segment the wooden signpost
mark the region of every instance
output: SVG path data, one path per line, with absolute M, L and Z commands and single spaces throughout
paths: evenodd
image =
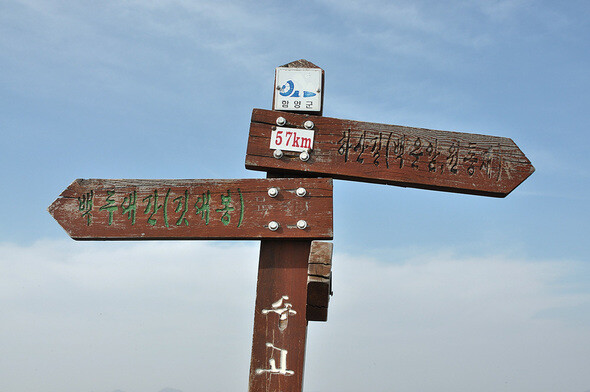
M 75 240 L 201 239 L 256 239 L 273 238 L 332 239 L 332 180 L 307 178 L 283 179 L 271 179 L 209 180 L 126 180 L 78 179 L 71 184 L 49 208 L 49 212 Z
M 302 392 L 307 321 L 326 321 L 329 298 L 332 293 L 332 244 L 315 239 L 332 239 L 332 178 L 496 197 L 505 197 L 535 171 L 533 166 L 511 139 L 506 138 L 354 121 L 323 117 L 324 70 L 305 60 L 299 60 L 276 68 L 272 110 L 253 109 L 246 159 L 246 168 L 267 171 L 268 179 L 229 180 L 75 180 L 50 207 L 49 211 L 73 239 L 82 240 L 199 239 L 261 239 L 249 382 L 249 392 Z

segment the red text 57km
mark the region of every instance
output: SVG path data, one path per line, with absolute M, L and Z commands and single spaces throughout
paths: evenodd
M 286 151 L 291 151 L 300 152 L 313 149 L 314 134 L 313 130 L 278 127 L 272 131 L 270 145 L 270 149 L 278 149 Z

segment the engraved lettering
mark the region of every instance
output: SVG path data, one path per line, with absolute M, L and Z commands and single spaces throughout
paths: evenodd
M 457 165 L 458 167 L 459 155 L 459 142 L 455 143 L 454 141 L 449 148 L 449 155 L 446 160 L 447 167 L 448 167 L 450 172 L 454 174 L 457 174 L 458 170 Z
M 438 141 L 436 138 L 433 145 L 431 141 L 426 149 L 426 155 L 428 155 L 429 156 L 428 169 L 429 172 L 436 172 L 436 168 L 437 158 L 439 157 L 440 153 L 438 150 Z
M 272 304 L 270 309 L 263 309 L 261 313 L 266 315 L 270 313 L 275 313 L 279 315 L 279 330 L 283 331 L 287 328 L 288 324 L 289 317 L 298 313 L 292 309 L 292 304 L 288 302 L 289 297 L 285 295 L 278 300 Z
M 230 206 L 231 202 L 232 202 L 230 190 L 227 190 L 227 195 L 221 195 L 221 202 L 223 206 L 222 208 L 216 209 L 216 212 L 223 212 L 223 214 L 221 218 L 221 222 L 226 226 L 230 223 L 231 218 L 230 213 L 234 211 L 236 209 L 232 206 Z
M 131 192 L 133 193 L 129 193 L 129 196 L 125 196 L 121 204 L 121 209 L 123 215 L 127 214 L 127 219 L 130 220 L 132 225 L 135 225 L 136 219 L 136 211 L 137 207 L 136 200 L 136 191 Z
M 489 178 L 491 178 L 492 172 L 493 149 L 493 146 L 490 146 L 486 151 L 483 156 L 481 161 L 480 170 L 484 172 L 485 175 Z
M 343 136 L 338 142 L 340 145 L 338 152 L 339 154 L 344 156 L 345 163 L 346 162 L 348 162 L 349 153 L 350 145 L 350 127 L 348 130 L 343 132 Z
M 183 224 L 188 227 L 189 225 L 188 219 L 185 217 L 188 210 L 188 199 L 189 195 L 188 190 L 185 190 L 183 196 L 180 196 L 173 199 L 173 202 L 177 203 L 175 208 L 175 212 L 181 212 L 180 216 L 176 222 L 176 226 L 179 226 Z
M 92 213 L 94 194 L 93 190 L 90 191 L 77 198 L 78 200 L 78 211 L 82 212 L 81 216 L 86 219 L 88 227 L 92 222 Z
M 109 213 L 108 220 L 108 225 L 111 226 L 113 222 L 113 216 L 115 211 L 117 211 L 118 207 L 115 203 L 115 201 L 113 198 L 115 191 L 113 190 L 107 190 L 107 196 L 106 201 L 107 203 L 99 208 L 99 211 L 103 211 L 105 210 Z
M 475 164 L 477 164 L 478 160 L 476 156 L 476 147 L 475 143 L 474 143 L 469 142 L 467 156 L 463 158 L 463 163 L 468 162 L 469 166 L 467 168 L 467 174 L 472 177 L 475 171 Z
M 373 164 L 378 167 L 380 163 L 379 160 L 381 153 L 380 153 L 382 141 L 382 133 L 378 133 L 380 134 L 372 139 L 372 143 L 371 152 L 374 159 Z
M 390 145 L 392 134 L 390 131 L 386 144 L 386 150 L 385 148 L 386 159 L 386 167 L 389 168 L 389 155 Z
M 271 348 L 271 356 L 269 359 L 269 369 L 256 369 L 256 374 L 259 375 L 265 373 L 284 375 L 290 376 L 294 374 L 294 370 L 287 370 L 287 356 L 288 352 L 287 350 L 276 347 L 271 343 L 266 343 L 266 347 Z M 273 354 L 277 351 L 279 352 L 279 368 L 276 367 L 276 361 Z
M 358 142 L 354 147 L 353 150 L 356 152 L 360 150 L 360 152 L 355 161 L 362 164 L 364 162 L 364 158 L 361 158 L 361 157 L 365 150 L 365 141 L 366 131 L 364 131 L 361 136 Z
M 401 138 L 396 138 L 393 142 L 393 148 L 394 160 L 399 159 L 399 169 L 403 168 L 404 163 L 404 159 L 403 156 L 405 152 L 405 135 L 402 135 Z
M 416 168 L 418 168 L 418 162 L 419 158 L 423 155 L 422 148 L 422 142 L 420 138 L 418 137 L 414 142 L 412 151 L 409 154 L 414 157 L 414 159 L 411 164 L 411 167 Z
M 205 221 L 205 225 L 209 225 L 210 203 L 211 195 L 208 189 L 202 196 L 198 196 L 194 206 L 196 210 L 196 216 L 201 215 L 201 218 Z
M 167 210 L 170 192 L 170 187 L 166 193 L 163 204 L 158 204 L 159 196 L 157 190 L 154 190 L 153 194 L 149 195 L 142 199 L 143 202 L 147 201 L 147 206 L 145 207 L 144 214 L 149 214 L 148 222 L 151 226 L 155 226 L 157 222 L 157 218 L 154 218 L 154 215 L 161 209 L 163 210 L 163 214 L 164 222 L 165 227 L 169 227 Z

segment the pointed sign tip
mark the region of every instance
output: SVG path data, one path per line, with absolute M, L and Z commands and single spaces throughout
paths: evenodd
M 58 201 L 60 199 L 57 199 L 53 201 L 47 208 L 48 213 L 55 219 L 54 213 L 57 207 Z
M 282 68 L 320 68 L 320 67 L 309 61 L 305 59 L 299 59 L 283 65 L 279 67 Z

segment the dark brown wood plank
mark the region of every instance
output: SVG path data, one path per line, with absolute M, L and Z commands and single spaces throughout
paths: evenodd
M 332 294 L 332 262 L 333 244 L 329 242 L 319 241 L 312 241 L 308 264 L 307 297 L 307 307 L 306 316 L 308 321 L 327 321 L 328 309 L 329 301 Z
M 330 179 L 277 178 L 273 179 L 206 180 L 128 180 L 80 179 L 73 182 L 48 209 L 51 214 L 73 239 L 80 240 L 210 239 L 262 239 L 267 238 L 314 239 L 332 239 L 332 184 Z M 279 222 L 279 230 L 271 231 L 268 226 L 271 221 Z M 301 187 L 307 189 L 304 197 L 296 196 L 296 190 Z M 270 197 L 268 191 L 271 187 L 278 190 L 277 197 Z M 297 227 L 298 220 L 305 220 L 308 226 L 303 229 Z
M 513 141 L 509 138 L 372 123 L 258 109 L 253 109 L 246 159 L 246 168 L 254 170 L 277 171 L 299 175 L 315 175 L 350 180 L 496 197 L 505 197 L 523 181 L 534 172 L 534 167 Z M 298 153 L 286 151 L 281 159 L 274 158 L 270 145 L 271 133 L 280 115 L 288 121 L 283 127 L 302 128 L 306 120 L 314 121 L 315 141 L 308 162 L 301 161 Z
M 259 263 L 251 361 L 249 383 L 249 392 L 302 392 L 307 324 L 305 312 L 307 299 L 306 290 L 308 263 L 311 241 L 262 240 Z

